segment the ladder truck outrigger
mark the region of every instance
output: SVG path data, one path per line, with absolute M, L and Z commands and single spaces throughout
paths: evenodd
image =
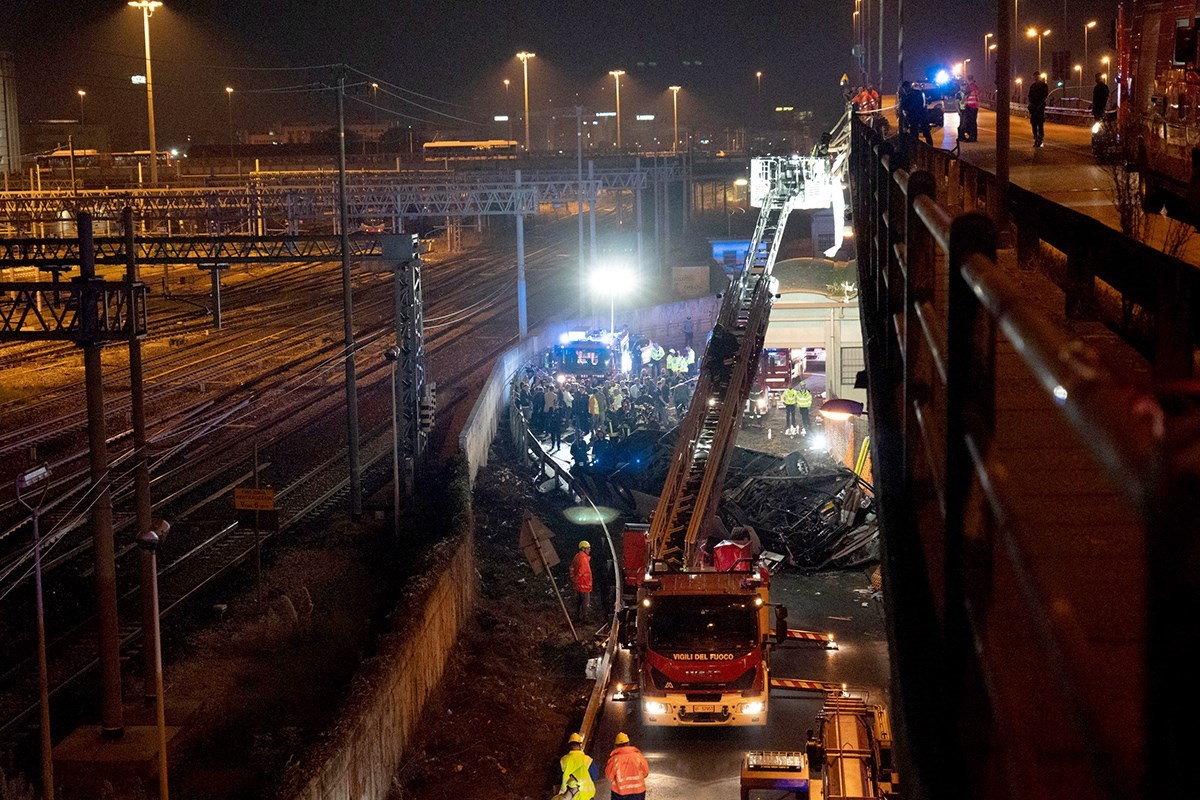
M 718 507 L 746 400 L 752 387 L 778 282 L 771 275 L 789 213 L 796 208 L 839 208 L 841 191 L 830 158 L 790 156 L 752 160 L 751 203 L 761 210 L 744 266 L 725 293 L 709 346 L 701 365 L 692 402 L 681 424 L 664 487 L 646 534 L 645 568 L 637 584 L 636 617 L 623 639 L 633 641 L 644 722 L 649 725 L 765 726 L 770 684 L 768 654 L 772 641 L 786 637 L 786 609 L 777 606 L 772 626 L 767 574 L 745 558 L 723 573 L 703 564 L 700 548 L 710 534 L 719 532 Z

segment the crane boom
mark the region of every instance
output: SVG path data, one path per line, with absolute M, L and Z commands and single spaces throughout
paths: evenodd
M 827 207 L 831 182 L 829 159 L 816 157 L 754 158 L 752 165 L 752 200 L 762 207 L 743 267 L 724 295 L 711 340 L 701 364 L 693 398 L 682 423 L 662 494 L 651 522 L 649 572 L 687 572 L 696 562 L 696 548 L 708 521 L 715 513 L 745 403 L 753 382 L 775 292 L 775 283 L 771 276 L 788 216 L 795 207 Z

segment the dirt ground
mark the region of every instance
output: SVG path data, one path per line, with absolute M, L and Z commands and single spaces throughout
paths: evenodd
M 564 503 L 558 498 L 535 497 L 529 483 L 496 459 L 479 474 L 476 485 L 477 557 L 482 589 L 477 612 L 462 634 L 439 690 L 429 701 L 411 750 L 395 779 L 391 800 L 456 800 L 479 797 L 507 800 L 548 797 L 559 774 L 556 767 L 567 737 L 580 723 L 593 684 L 584 677 L 587 659 L 600 653 L 597 646 L 577 644 L 572 638 L 546 576 L 535 576 L 517 548 L 520 521 L 525 510 L 530 509 L 557 534 L 554 543 L 561 559 L 572 557 L 579 538 L 603 536 L 599 529 L 576 527 L 563 518 Z M 565 562 L 554 569 L 560 588 L 565 586 Z

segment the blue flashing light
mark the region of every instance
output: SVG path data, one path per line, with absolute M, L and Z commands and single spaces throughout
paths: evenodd
M 949 72 L 944 69 L 939 69 L 934 76 L 934 80 L 937 85 L 944 85 L 950 82 L 951 77 Z

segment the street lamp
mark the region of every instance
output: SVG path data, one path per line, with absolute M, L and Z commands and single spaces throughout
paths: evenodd
M 614 77 L 616 90 L 616 140 L 617 149 L 620 150 L 622 145 L 621 138 L 621 124 L 620 101 L 620 77 L 627 73 L 623 70 L 618 69 L 609 71 L 609 74 Z
M 79 114 L 79 122 L 82 129 L 84 122 L 84 99 L 87 93 L 84 89 L 78 89 L 77 93 L 79 100 L 80 113 Z
M 1081 95 L 1083 90 L 1082 75 L 1082 64 L 1077 64 L 1072 69 L 1077 73 L 1079 82 L 1078 84 Z
M 615 298 L 618 294 L 625 295 L 634 288 L 637 278 L 631 269 L 621 266 L 611 266 L 592 273 L 590 280 L 593 290 L 601 294 L 607 294 L 610 298 L 610 333 L 615 331 Z
M 152 185 L 156 185 L 158 181 L 158 169 L 154 112 L 149 20 L 155 10 L 164 4 L 158 0 L 128 0 L 127 6 L 141 9 L 143 17 L 146 84 L 148 108 L 148 119 L 150 162 L 150 181 Z
M 1088 49 L 1089 31 L 1097 26 L 1097 20 L 1093 20 L 1086 23 L 1084 27 L 1085 53 L 1083 64 L 1089 64 L 1088 53 Z
M 756 71 L 756 88 L 757 94 L 759 99 L 761 99 L 761 79 L 763 74 L 761 70 Z
M 1030 27 L 1026 32 L 1028 38 L 1036 38 L 1038 46 L 1038 72 L 1042 73 L 1042 45 L 1043 39 L 1051 34 L 1051 29 L 1040 31 L 1034 27 Z
M 1020 76 L 1014 79 L 1017 86 L 1017 102 L 1020 103 L 1021 101 L 1021 95 L 1023 80 Z
M 165 540 L 171 526 L 166 520 L 159 520 L 151 529 L 141 532 L 137 539 L 139 548 L 142 552 L 144 583 L 141 590 L 146 593 L 153 621 L 150 630 L 143 631 L 144 646 L 152 649 L 152 660 L 154 667 L 156 724 L 158 736 L 158 772 L 160 800 L 169 800 L 167 750 L 162 661 L 161 634 L 159 626 L 160 614 L 157 573 L 156 552 Z
M 41 506 L 49 487 L 50 469 L 45 465 L 27 471 L 16 478 L 16 495 L 18 502 L 30 511 L 33 532 L 35 592 L 41 747 L 42 793 L 44 798 L 55 798 L 53 770 L 52 741 L 50 723 L 49 685 L 45 630 L 41 556 L 40 519 Z M 35 500 L 26 500 L 26 494 L 36 487 L 40 490 Z
M 528 73 L 528 60 L 536 57 L 536 54 L 525 51 L 521 51 L 515 55 L 522 62 L 524 83 L 524 115 L 525 137 L 525 151 L 529 151 L 530 136 L 529 127 L 529 96 Z
M 230 85 L 224 88 L 227 95 L 228 105 L 229 131 L 230 155 L 231 161 L 235 158 L 234 150 L 234 127 L 232 101 L 233 89 Z
M 680 85 L 673 85 L 668 88 L 672 92 L 673 108 L 673 139 L 672 152 L 676 153 L 679 139 L 678 134 L 678 94 L 681 89 Z
M 372 92 L 373 117 L 374 131 L 376 139 L 376 153 L 380 153 L 382 134 L 379 130 L 379 119 L 378 92 L 379 84 L 373 81 L 370 85 Z M 364 153 L 365 151 L 365 139 L 364 141 Z
M 969 76 L 969 69 L 968 65 L 972 59 L 968 57 L 964 58 L 963 65 L 963 77 L 965 78 Z
M 985 65 L 985 73 L 988 69 L 989 55 L 990 48 L 989 43 L 990 39 L 994 38 L 994 33 L 986 33 L 983 42 L 984 47 Z

